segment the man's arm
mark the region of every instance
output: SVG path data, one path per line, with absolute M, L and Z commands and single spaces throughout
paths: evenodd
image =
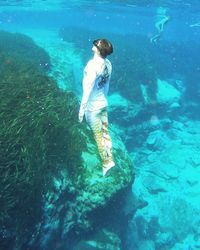
M 85 75 L 84 74 L 83 83 L 83 95 L 80 107 L 79 114 L 79 121 L 82 122 L 85 110 L 86 109 L 89 97 L 94 85 L 97 74 L 94 66 L 89 62 L 88 66 L 87 67 L 87 71 Z

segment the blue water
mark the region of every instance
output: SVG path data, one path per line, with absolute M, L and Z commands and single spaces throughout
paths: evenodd
M 39 0 L 34 6 L 34 11 L 27 3 L 25 10 L 21 10 L 19 1 L 16 7 L 10 9 L 3 4 L 0 19 L 1 28 L 11 29 L 13 25 L 18 25 L 22 27 L 54 28 L 58 29 L 63 26 L 75 26 L 82 27 L 93 30 L 105 31 L 105 25 L 107 30 L 112 33 L 126 34 L 129 33 L 141 33 L 145 35 L 154 31 L 154 21 L 156 14 L 156 7 L 157 9 L 156 1 L 152 4 L 138 4 L 137 1 L 132 3 L 119 3 L 121 2 L 111 3 L 108 1 L 102 3 L 100 2 L 92 3 L 89 1 L 77 2 L 74 6 L 68 2 L 63 2 L 59 5 L 59 1 L 56 1 L 56 10 L 54 11 L 50 1 L 46 3 L 46 11 L 44 1 L 41 8 Z M 179 1 L 164 1 L 163 4 L 158 4 L 158 6 L 168 6 L 171 17 L 173 22 L 169 22 L 166 34 L 167 39 L 181 39 L 188 40 L 198 39 L 198 29 L 191 29 L 189 25 L 198 21 L 199 15 L 199 4 L 193 2 L 191 3 Z
M 47 206 L 42 203 L 45 220 L 37 224 L 35 230 L 30 224 L 30 234 L 24 231 L 21 235 L 16 228 L 12 228 L 12 219 L 13 213 L 8 214 L 8 222 L 4 219 L 0 220 L 0 249 L 13 250 L 18 249 L 47 250 L 98 250 L 102 249 L 139 250 L 194 250 L 200 248 L 200 209 L 199 205 L 200 189 L 200 166 L 199 147 L 200 116 L 199 112 L 200 102 L 200 1 L 196 0 L 137 1 L 132 0 L 116 1 L 66 1 L 0 1 L 0 31 L 5 31 L 11 34 L 20 33 L 32 38 L 35 44 L 46 51 L 51 59 L 40 62 L 39 68 L 47 68 L 51 63 L 51 68 L 45 72 L 55 79 L 59 88 L 65 91 L 70 89 L 79 101 L 83 92 L 81 84 L 84 66 L 91 57 L 91 43 L 95 38 L 108 37 L 114 45 L 114 52 L 110 59 L 113 65 L 113 72 L 109 95 L 109 101 L 110 105 L 109 118 L 113 133 L 120 136 L 134 164 L 135 180 L 132 184 L 132 192 L 128 194 L 123 205 L 120 204 L 120 211 L 114 215 L 121 217 L 121 211 L 129 211 L 121 224 L 108 219 L 108 224 L 101 223 L 115 233 L 122 244 L 109 246 L 101 245 L 89 245 L 89 240 L 106 242 L 104 236 L 94 237 L 94 229 L 80 231 L 76 236 L 66 233 L 68 226 L 63 212 L 65 204 L 62 194 L 55 203 L 59 206 L 58 211 L 55 204 Z M 160 35 L 155 24 L 159 18 L 158 11 L 162 7 L 170 18 L 163 26 L 163 30 Z M 49 217 L 53 205 L 57 214 Z M 152 43 L 151 38 L 158 34 L 159 38 Z M 62 227 L 58 228 L 59 220 L 62 221 Z M 1 165 L 6 160 L 1 156 Z M 6 62 L 9 67 L 10 61 L 9 56 Z M 65 246 L 65 241 L 69 242 L 69 246 Z M 13 45 L 12 54 L 16 50 Z M 0 82 L 2 72 L 0 67 Z M 0 53 L 4 53 L 0 46 Z M 102 213 L 99 218 L 104 218 Z M 58 189 L 54 192 L 62 192 Z

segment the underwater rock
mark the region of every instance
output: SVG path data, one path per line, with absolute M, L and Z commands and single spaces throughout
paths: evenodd
M 199 240 L 197 241 L 195 241 L 193 236 L 191 233 L 184 241 L 176 243 L 170 250 L 184 250 L 182 249 L 186 250 L 184 249 L 191 250 L 189 249 L 193 250 L 193 249 L 195 250 L 200 248 Z
M 156 93 L 157 98 L 157 102 L 160 104 L 166 104 L 171 105 L 172 108 L 174 106 L 177 107 L 179 100 L 180 102 L 181 94 L 174 86 L 170 84 L 166 81 L 158 79 L 157 82 L 157 95 Z
M 148 240 L 144 240 L 142 241 L 141 241 L 138 247 L 138 250 L 148 250 L 146 249 L 151 250 L 155 250 L 155 245 L 153 241 Z
M 196 189 L 198 189 L 198 186 L 196 185 L 199 185 L 199 175 L 197 173 L 196 169 L 190 166 L 190 167 L 188 166 L 184 171 L 184 175 L 187 182 L 189 184 L 192 189 L 193 186 L 195 190 Z M 197 192 L 194 190 L 193 193 L 194 194 Z
M 176 239 L 173 234 L 174 233 L 167 231 L 169 232 L 161 231 L 158 234 L 158 235 L 156 239 L 156 244 L 155 244 L 158 249 L 171 249 L 171 247 L 175 244 L 176 240 Z
M 173 121 L 173 128 L 181 131 L 185 130 L 185 127 L 183 123 L 178 121 Z
M 144 186 L 148 189 L 149 193 L 156 195 L 161 192 L 167 192 L 166 186 L 163 180 L 161 178 L 161 180 L 153 176 L 151 177 L 145 178 L 143 184 L 144 182 Z
M 117 124 L 121 126 L 127 126 L 138 114 L 141 110 L 143 105 L 134 103 L 120 95 L 119 93 L 112 93 L 114 94 L 110 95 L 108 99 L 109 103 L 109 110 L 110 116 L 115 122 Z M 123 116 L 123 120 L 122 118 Z
M 171 121 L 171 125 L 167 130 L 167 136 L 168 140 L 163 151 L 158 148 L 150 154 L 149 145 L 144 144 L 135 157 L 135 166 L 139 165 L 139 169 L 136 168 L 137 172 L 133 188 L 134 197 L 147 201 L 147 206 L 138 209 L 133 216 L 132 221 L 138 220 L 139 224 L 136 224 L 135 231 L 139 230 L 138 236 L 134 238 L 137 250 L 143 240 L 152 240 L 152 236 L 148 235 L 150 225 L 150 218 L 157 216 L 159 218 L 157 226 L 158 230 L 153 239 L 155 245 L 155 249 L 189 249 L 188 246 L 194 248 L 195 244 L 198 245 L 196 241 L 185 244 L 190 234 L 194 238 L 199 227 L 199 217 L 198 219 L 199 210 L 198 201 L 200 185 L 199 181 L 200 175 L 198 159 L 199 151 L 199 133 L 196 133 L 197 129 L 199 132 L 199 121 L 182 122 L 178 121 Z M 153 139 L 149 142 L 156 143 Z
M 74 248 L 74 250 L 121 250 L 121 242 L 117 234 L 116 234 L 105 229 L 100 230 L 100 231 L 93 235 L 91 239 L 88 239 L 84 241 L 79 242 Z
M 124 145 L 118 136 L 111 131 L 112 138 L 114 138 L 113 143 L 114 157 L 116 165 L 110 172 L 109 176 L 103 177 L 102 174 L 102 169 L 101 162 L 99 158 L 97 148 L 91 135 L 91 131 L 86 130 L 85 138 L 87 141 L 87 150 L 83 151 L 82 154 L 83 164 L 80 170 L 75 183 L 70 182 L 70 172 L 66 176 L 62 175 L 62 181 L 58 179 L 54 182 L 57 187 L 56 192 L 49 195 L 48 202 L 46 201 L 43 224 L 39 226 L 44 228 L 41 230 L 40 239 L 41 245 L 45 248 L 54 249 L 55 245 L 52 241 L 55 234 L 55 225 L 57 231 L 61 231 L 61 235 L 56 237 L 64 239 L 62 241 L 70 247 L 78 241 L 70 243 L 69 235 L 73 234 L 74 238 L 81 237 L 82 232 L 90 232 L 91 230 L 94 232 L 96 227 L 104 226 L 108 221 L 116 218 L 115 215 L 117 212 L 119 217 L 127 216 L 127 212 L 119 216 L 121 213 L 119 209 L 124 203 L 123 201 L 126 193 L 129 189 L 133 180 L 132 164 Z M 92 246 L 89 247 L 90 243 L 84 242 L 80 243 L 92 250 Z M 110 218 L 105 221 L 102 218 Z M 120 220 L 117 224 L 120 226 Z M 57 223 L 59 217 L 59 223 Z
M 192 166 L 195 167 L 200 167 L 200 157 L 199 153 L 195 152 L 194 151 L 192 155 L 191 153 L 191 158 Z
M 77 95 L 81 93 L 80 84 L 82 80 L 82 76 L 83 72 L 82 71 L 83 67 L 81 59 L 82 59 L 80 53 L 74 48 L 73 44 L 65 42 L 58 38 L 54 36 L 52 40 L 47 42 L 46 39 L 38 40 L 39 39 L 36 40 L 41 46 L 45 48 L 51 58 L 51 65 L 52 65 L 51 69 L 48 74 L 49 76 L 54 78 L 61 89 L 74 91 Z
M 144 104 L 150 104 L 151 101 L 148 94 L 148 90 L 146 85 L 141 84 L 140 86 L 142 94 L 144 100 Z
M 171 109 L 176 109 L 181 107 L 181 105 L 177 102 L 172 103 L 169 107 Z
M 165 133 L 160 130 L 156 130 L 152 132 L 151 132 L 147 138 L 146 143 L 149 148 L 153 150 L 163 150 L 165 147 L 168 141 L 168 139 Z

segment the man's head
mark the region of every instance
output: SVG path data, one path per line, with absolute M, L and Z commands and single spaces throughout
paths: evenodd
M 113 47 L 111 43 L 106 39 L 98 39 L 93 41 L 93 45 L 97 48 L 100 53 L 101 57 L 105 58 L 109 55 L 113 53 Z

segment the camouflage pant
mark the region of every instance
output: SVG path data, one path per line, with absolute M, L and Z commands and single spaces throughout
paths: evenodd
M 106 108 L 103 108 L 103 109 L 95 111 L 87 111 L 85 114 L 87 123 L 88 123 L 92 130 L 93 131 L 95 140 L 97 144 L 100 156 L 102 160 L 103 165 L 105 165 L 112 161 L 112 143 L 108 130 L 108 119 L 107 112 Z

